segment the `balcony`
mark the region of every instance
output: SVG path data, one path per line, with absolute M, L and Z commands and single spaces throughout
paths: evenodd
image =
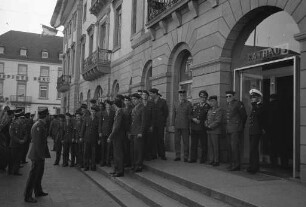
M 148 22 L 150 22 L 158 16 L 162 14 L 163 13 L 168 13 L 166 12 L 180 2 L 186 2 L 186 0 L 148 0 Z
M 71 78 L 69 75 L 64 75 L 60 76 L 57 80 L 57 91 L 63 93 L 69 90 L 70 86 Z
M 108 74 L 110 73 L 110 69 L 111 57 L 112 51 L 98 48 L 94 53 L 93 53 L 84 61 L 82 74 L 84 79 L 84 80 L 89 81 L 95 80 L 103 75 Z
M 91 13 L 92 14 L 96 16 L 98 15 L 103 8 L 104 7 L 109 3 L 110 3 L 110 0 L 92 0 L 91 5 L 90 11 Z
M 11 95 L 10 97 L 10 101 L 12 104 L 16 104 L 23 105 L 28 104 L 32 102 L 32 96 L 16 95 Z

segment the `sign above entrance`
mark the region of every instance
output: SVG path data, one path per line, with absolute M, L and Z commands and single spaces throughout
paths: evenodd
M 271 59 L 276 57 L 283 56 L 289 54 L 288 44 L 283 44 L 285 45 L 282 45 L 274 47 L 266 48 L 262 50 L 257 51 L 253 53 L 249 53 L 248 56 L 248 62 L 252 62 L 256 61 L 263 60 Z

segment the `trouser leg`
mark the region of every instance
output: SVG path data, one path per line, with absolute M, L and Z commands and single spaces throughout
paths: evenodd
M 131 152 L 130 145 L 131 145 L 127 135 L 124 138 L 123 142 L 124 154 L 124 165 L 126 166 L 130 166 L 131 164 L 131 156 L 130 158 Z
M 32 196 L 35 184 L 35 180 L 37 180 L 37 173 L 38 165 L 36 161 L 32 161 L 31 167 L 28 178 L 26 184 L 24 195 L 25 198 L 33 197 Z
M 203 130 L 203 131 L 200 132 L 199 137 L 201 149 L 201 161 L 202 163 L 206 161 L 207 157 L 207 132 Z
M 113 140 L 113 144 L 114 160 L 114 167 L 116 172 L 119 173 L 124 173 L 123 155 L 123 145 L 122 140 Z
M 140 170 L 143 166 L 143 148 L 144 140 L 141 138 L 136 138 L 134 141 L 134 149 L 135 153 L 134 155 L 136 168 L 140 168 Z
M 181 158 L 181 129 L 175 129 L 175 148 L 176 158 Z
M 41 161 L 37 161 L 37 178 L 35 182 L 34 191 L 34 192 L 36 195 L 43 192 L 41 182 L 42 182 L 42 178 L 44 173 L 44 169 L 45 161 L 43 160 L 39 160 Z
M 250 169 L 253 171 L 258 171 L 259 169 L 259 145 L 260 135 L 250 135 Z
M 163 158 L 165 157 L 165 153 L 164 138 L 164 127 L 158 127 L 157 131 L 158 133 L 158 146 L 157 144 L 158 149 L 158 153 L 159 157 Z
M 214 161 L 213 147 L 212 140 L 212 134 L 209 133 L 208 136 L 208 155 L 209 155 L 208 157 L 209 163 L 215 162 Z
M 60 158 L 62 153 L 62 145 L 61 141 L 57 141 L 56 144 L 56 158 L 55 163 L 59 164 L 58 163 L 60 162 Z
M 184 160 L 188 160 L 189 156 L 189 129 L 184 129 L 180 130 L 182 131 L 182 138 L 184 146 L 183 145 L 184 149 Z
M 153 127 L 152 136 L 151 144 L 152 142 L 151 149 L 151 158 L 155 159 L 157 157 L 158 151 L 158 129 L 157 127 Z
M 91 143 L 91 162 L 90 160 L 91 164 L 91 169 L 94 170 L 96 169 L 96 144 L 95 143 Z
M 231 143 L 232 159 L 233 167 L 240 167 L 240 147 L 239 132 L 235 132 L 231 133 Z
M 131 164 L 132 168 L 135 168 L 136 167 L 135 160 L 135 140 L 136 136 L 132 135 L 130 137 L 130 156 Z
M 213 150 L 213 162 L 218 163 L 219 161 L 219 135 L 217 134 L 211 134 L 212 152 Z
M 63 145 L 63 165 L 68 165 L 69 155 L 69 143 L 68 142 L 64 142 Z
M 199 132 L 195 130 L 192 130 L 191 135 L 191 139 L 190 154 L 190 161 L 195 161 L 197 160 L 198 150 L 198 140 L 200 139 L 199 134 Z
M 86 142 L 85 144 L 84 157 L 84 166 L 85 168 L 89 168 L 89 162 L 91 150 L 90 148 L 90 144 Z

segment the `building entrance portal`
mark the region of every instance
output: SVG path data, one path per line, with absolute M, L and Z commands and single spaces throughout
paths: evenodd
M 249 90 L 253 88 L 259 89 L 263 94 L 262 100 L 264 107 L 264 133 L 261 140 L 260 151 L 261 171 L 267 173 L 283 177 L 299 177 L 299 167 L 300 161 L 299 157 L 300 151 L 299 152 L 298 127 L 298 118 L 297 105 L 299 96 L 297 93 L 298 80 L 296 74 L 298 66 L 298 56 L 293 56 L 268 62 L 257 64 L 235 69 L 234 84 L 234 89 L 239 95 L 240 100 L 244 103 L 247 113 L 250 114 L 251 108 L 249 94 Z M 249 119 L 245 127 L 245 131 L 243 143 L 243 162 L 248 162 L 249 154 Z

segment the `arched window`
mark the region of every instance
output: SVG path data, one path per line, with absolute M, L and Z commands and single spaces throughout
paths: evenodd
M 89 89 L 87 95 L 87 100 L 86 100 L 88 107 L 90 102 L 91 97 L 91 93 Z
M 99 101 L 97 102 L 101 102 L 102 101 L 102 97 L 103 91 L 100 85 L 98 85 L 95 91 L 94 98 L 95 99 Z
M 117 80 L 115 80 L 113 84 L 112 96 L 113 100 L 118 94 L 119 90 L 119 84 Z
M 178 77 L 179 83 L 179 88 L 187 91 L 187 98 L 189 99 L 193 98 L 191 96 L 192 75 L 192 73 L 190 68 L 192 64 L 192 57 L 189 51 L 185 50 L 183 51 L 182 52 L 182 61 L 179 73 L 179 79 Z
M 79 104 L 80 106 L 83 102 L 83 93 L 81 92 L 79 96 Z

